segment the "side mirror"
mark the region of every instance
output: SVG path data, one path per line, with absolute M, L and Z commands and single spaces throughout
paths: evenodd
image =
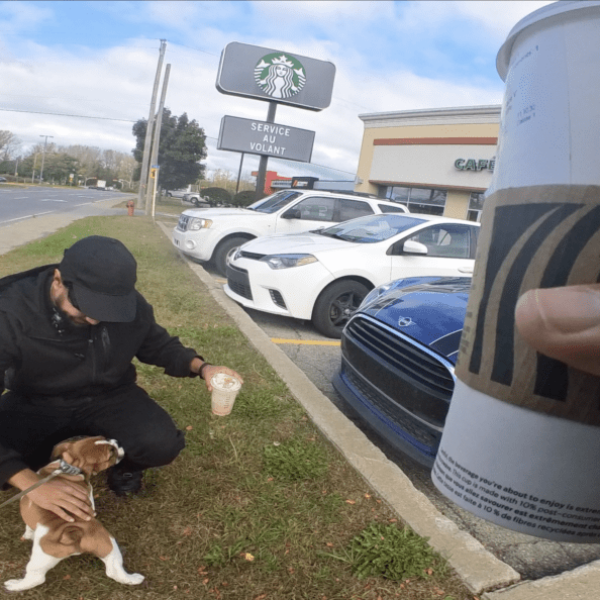
M 290 208 L 281 215 L 281 218 L 288 219 L 300 219 L 301 217 L 301 213 L 299 209 Z
M 428 250 L 427 246 L 419 242 L 412 240 L 407 240 L 403 245 L 402 249 L 404 254 L 428 255 Z

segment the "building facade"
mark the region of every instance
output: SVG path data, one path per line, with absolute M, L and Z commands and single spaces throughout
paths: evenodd
M 483 194 L 490 185 L 494 167 L 499 128 L 501 105 L 406 111 L 359 115 L 365 126 L 359 161 L 355 191 L 373 194 L 405 204 L 411 212 L 435 214 L 462 219 L 479 220 L 483 204 Z

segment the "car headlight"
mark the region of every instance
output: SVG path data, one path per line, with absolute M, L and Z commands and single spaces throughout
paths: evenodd
M 360 310 L 375 300 L 380 296 L 388 291 L 392 286 L 391 282 L 379 286 L 370 291 L 365 297 L 357 310 Z
M 312 255 L 308 254 L 282 254 L 278 255 L 270 255 L 262 258 L 261 260 L 267 262 L 270 268 L 276 270 L 307 265 L 318 261 L 318 259 Z
M 203 228 L 208 228 L 212 226 L 213 221 L 209 219 L 199 218 L 191 218 L 188 223 L 188 230 L 199 230 Z

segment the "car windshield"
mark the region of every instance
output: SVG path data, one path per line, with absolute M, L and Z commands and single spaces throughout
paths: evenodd
M 386 240 L 417 225 L 424 223 L 426 220 L 408 216 L 393 214 L 383 214 L 356 218 L 322 230 L 318 230 L 318 233 L 325 236 L 332 237 L 355 243 L 374 243 Z
M 260 200 L 248 206 L 247 208 L 260 212 L 269 213 L 273 213 L 285 206 L 300 195 L 300 192 L 288 190 L 283 190 L 268 197 Z

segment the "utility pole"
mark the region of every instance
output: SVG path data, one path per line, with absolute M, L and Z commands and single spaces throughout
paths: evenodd
M 35 153 L 34 156 L 34 160 L 32 170 L 32 185 L 34 182 L 35 172 L 37 157 L 37 153 Z
M 256 200 L 259 200 L 264 192 L 265 179 L 267 167 L 268 157 L 267 155 L 261 155 L 260 157 L 256 188 Z M 277 102 L 269 102 L 267 121 L 269 124 L 274 122 L 277 105 Z
M 44 137 L 45 138 L 42 155 L 42 163 L 40 173 L 40 185 L 42 182 L 44 166 L 45 155 L 47 140 L 48 138 L 52 138 L 55 136 L 45 135 L 40 135 L 40 137 Z
M 168 86 L 171 65 L 167 63 L 165 70 L 161 95 L 158 110 L 155 119 L 154 135 L 152 145 L 152 149 L 150 161 L 150 165 L 153 167 L 158 165 L 158 159 L 162 120 L 164 106 L 166 98 L 166 94 Z M 148 215 L 151 211 L 153 216 L 154 210 L 156 189 L 158 184 L 157 179 L 160 172 L 157 170 L 154 182 L 153 190 L 148 189 L 146 203 L 146 214 Z
M 164 57 L 166 50 L 166 40 L 161 40 L 161 42 L 159 58 L 155 78 L 151 101 L 143 152 L 143 156 L 141 169 L 138 202 L 139 208 L 145 208 L 145 204 L 148 182 L 151 144 L 152 136 L 152 131 L 154 120 L 156 101 Z

